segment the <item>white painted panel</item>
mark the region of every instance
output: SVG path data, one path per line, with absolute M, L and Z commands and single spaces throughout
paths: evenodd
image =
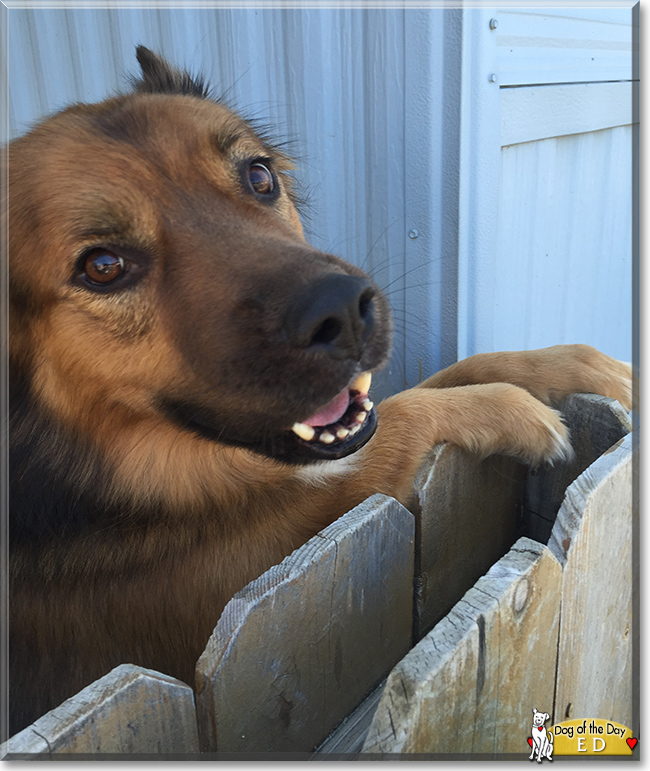
M 487 74 L 496 72 L 497 56 L 496 35 L 490 28 L 491 11 L 487 9 L 463 11 L 462 71 L 458 221 L 458 357 L 462 359 L 478 351 L 479 340 L 489 334 L 489 329 L 477 330 L 475 309 L 482 293 L 491 292 L 494 282 L 498 220 L 498 180 L 500 165 L 500 91 L 498 83 L 491 81 Z M 490 317 L 485 316 L 480 323 L 488 325 Z
M 501 146 L 566 135 L 582 133 L 631 124 L 633 120 L 633 83 L 629 82 L 580 84 L 536 87 L 501 88 Z
M 462 147 L 459 186 L 459 282 L 458 343 L 459 357 L 482 351 L 534 348 L 561 342 L 588 342 L 613 355 L 630 360 L 632 343 L 632 125 L 555 137 L 580 127 L 571 98 L 548 106 L 552 114 L 524 115 L 525 98 L 545 100 L 544 92 L 572 81 L 596 76 L 593 71 L 578 73 L 565 53 L 577 50 L 587 51 L 590 40 L 631 40 L 631 12 L 619 9 L 532 9 L 494 10 L 489 19 L 467 9 L 464 31 L 464 99 L 469 101 L 461 122 Z M 592 130 L 607 112 L 598 97 L 610 91 L 582 90 L 582 107 Z M 527 44 L 506 61 L 501 43 L 509 25 Z M 544 55 L 544 70 L 525 67 L 533 62 L 535 37 L 556 40 Z M 486 104 L 475 115 L 471 109 L 488 94 L 489 73 L 494 73 L 500 86 L 498 103 Z M 504 63 L 520 66 L 517 77 L 505 77 Z M 583 47 L 566 48 L 566 41 L 575 41 L 583 34 Z M 606 78 L 614 80 L 627 73 L 611 71 Z M 551 83 L 531 89 L 520 87 L 525 84 Z M 502 142 L 525 141 L 501 148 Z
M 502 165 L 499 197 L 498 252 L 492 286 L 477 288 L 474 325 L 477 331 L 477 351 L 535 348 L 558 343 L 582 342 L 596 345 L 609 354 L 626 361 L 631 359 L 632 329 L 632 155 L 631 150 L 632 128 L 628 126 L 590 133 L 511 146 L 501 150 Z
M 496 15 L 499 24 L 497 37 L 499 81 L 501 85 L 525 85 L 626 80 L 632 79 L 632 8 L 546 8 L 540 7 L 535 9 L 502 9 Z

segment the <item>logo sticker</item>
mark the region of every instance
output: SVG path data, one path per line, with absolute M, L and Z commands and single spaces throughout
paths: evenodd
M 555 738 L 555 749 L 556 755 L 569 755 L 576 756 L 631 755 L 639 740 L 632 736 L 632 731 L 624 725 L 609 720 L 599 719 L 578 719 L 555 724 L 551 729 Z
M 551 761 L 554 747 L 554 740 L 553 733 L 545 728 L 545 722 L 550 717 L 548 713 L 544 712 L 539 712 L 533 707 L 532 736 L 528 740 L 532 750 L 528 760 L 535 760 L 539 763 L 545 758 Z
M 532 750 L 528 760 L 540 762 L 544 759 L 552 760 L 554 756 L 631 756 L 639 740 L 632 736 L 632 731 L 624 725 L 603 719 L 577 719 L 561 722 L 546 728 L 545 723 L 550 717 L 548 713 L 533 709 L 532 734 L 527 741 Z

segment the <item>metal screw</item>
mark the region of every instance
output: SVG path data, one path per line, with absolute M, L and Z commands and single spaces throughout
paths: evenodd
M 498 27 L 498 21 L 496 18 L 492 18 L 489 23 L 490 29 L 495 31 Z
M 497 75 L 495 73 L 491 73 L 488 78 L 489 82 L 494 83 L 496 83 L 498 78 L 497 79 Z
M 419 234 L 418 230 L 416 229 L 411 229 L 408 234 L 411 239 L 415 239 L 418 238 Z

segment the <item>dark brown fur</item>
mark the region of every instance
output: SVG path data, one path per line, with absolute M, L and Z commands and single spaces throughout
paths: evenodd
M 48 119 L 9 146 L 11 457 L 11 558 L 10 671 L 12 732 L 19 729 L 119 663 L 132 662 L 193 682 L 193 668 L 226 602 L 240 588 L 370 494 L 383 491 L 408 504 L 413 477 L 429 448 L 446 439 L 477 453 L 507 452 L 534 464 L 566 453 L 566 433 L 556 413 L 546 406 L 573 391 L 592 391 L 612 396 L 629 406 L 629 368 L 585 346 L 562 346 L 538 352 L 482 355 L 462 362 L 378 406 L 377 434 L 348 458 L 306 466 L 282 453 L 288 427 L 319 409 L 361 372 L 381 368 L 389 354 L 390 322 L 387 304 L 376 286 L 367 283 L 374 321 L 359 351 L 286 342 L 286 322 L 305 295 L 335 274 L 367 282 L 361 270 L 306 244 L 294 204 L 288 159 L 225 106 L 208 98 L 204 84 L 174 70 L 143 48 L 138 51 L 144 74 L 132 93 L 94 105 L 76 105 Z M 79 258 L 91 247 L 107 248 L 133 261 L 132 283 L 115 293 L 89 290 L 80 278 Z M 242 183 L 242 173 L 259 157 L 275 171 L 280 195 L 263 201 Z M 206 430 L 181 422 L 189 414 Z

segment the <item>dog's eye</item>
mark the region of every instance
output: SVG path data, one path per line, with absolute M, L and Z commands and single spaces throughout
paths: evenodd
M 125 270 L 125 261 L 120 257 L 108 251 L 96 251 L 87 256 L 84 262 L 83 269 L 86 278 L 90 283 L 104 285 L 108 284 L 121 276 Z
M 248 173 L 248 178 L 251 186 L 255 192 L 261 195 L 268 195 L 274 192 L 275 185 L 273 175 L 267 167 L 258 162 L 250 165 Z

